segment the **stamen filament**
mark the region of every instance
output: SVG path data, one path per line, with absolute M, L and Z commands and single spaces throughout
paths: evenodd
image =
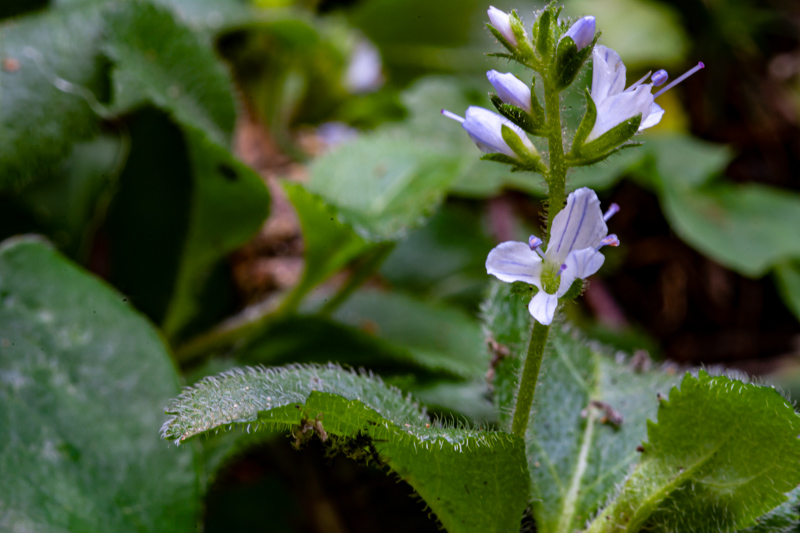
M 465 118 L 459 116 L 453 113 L 446 110 L 442 109 L 441 114 L 447 117 L 457 121 L 462 124 L 465 120 Z
M 654 95 L 654 98 L 658 98 L 662 94 L 681 82 L 698 71 L 704 68 L 705 66 L 703 62 L 699 62 L 697 65 L 679 77 L 674 80 Z
M 604 221 L 607 221 L 615 214 L 620 211 L 620 208 L 618 204 L 614 203 L 612 203 L 606 212 L 603 217 Z
M 643 83 L 649 77 L 652 72 L 653 71 L 649 71 L 646 75 L 626 89 L 625 92 L 633 90 Z

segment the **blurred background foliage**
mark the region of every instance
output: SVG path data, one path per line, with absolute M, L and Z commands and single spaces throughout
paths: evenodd
M 235 365 L 333 361 L 374 370 L 442 415 L 494 423 L 486 393 L 487 351 L 477 312 L 489 282 L 482 263 L 495 242 L 538 234 L 544 185 L 536 176 L 510 173 L 500 165 L 479 161 L 479 152 L 460 128 L 438 115 L 443 107 L 460 114 L 469 105 L 488 105 L 486 70 L 515 68 L 484 54 L 497 48 L 485 26 L 487 4 L 473 0 L 50 0 L 5 0 L 0 11 L 0 237 L 42 233 L 71 261 L 109 282 L 164 332 L 179 371 L 188 382 Z M 800 7 L 793 1 L 566 0 L 567 15 L 595 14 L 602 43 L 620 52 L 632 80 L 663 67 L 674 76 L 701 59 L 707 68 L 658 100 L 667 112 L 661 124 L 640 138 L 645 145 L 570 175 L 568 185 L 596 188 L 604 203 L 617 202 L 623 209 L 609 224 L 622 240 L 579 303 L 567 307 L 567 315 L 591 337 L 627 351 L 641 350 L 685 364 L 724 364 L 773 377 L 790 389 L 800 389 L 800 110 Z M 408 491 L 374 471 L 336 458 L 326 468 L 317 449 L 290 455 L 287 442 L 260 435 L 238 440 L 227 435 L 202 443 L 201 482 L 206 491 L 205 529 L 259 530 L 268 519 L 272 531 L 374 531 L 377 518 L 392 513 L 395 530 L 434 528 Z M 564 99 L 568 128 L 575 128 L 583 112 L 582 88 L 592 79 L 587 73 Z M 538 2 L 497 2 L 498 9 L 515 9 L 529 25 Z M 259 520 L 239 509 L 263 501 Z

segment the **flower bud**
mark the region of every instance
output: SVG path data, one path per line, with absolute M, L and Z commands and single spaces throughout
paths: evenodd
M 514 47 L 518 46 L 518 43 L 511 26 L 510 18 L 508 14 L 492 6 L 491 5 L 487 12 L 491 25 Z
M 470 106 L 467 110 L 464 119 L 448 111 L 442 110 L 442 114 L 452 119 L 459 121 L 480 150 L 488 154 L 497 153 L 502 154 L 517 160 L 521 160 L 519 156 L 506 141 L 503 136 L 503 125 L 511 130 L 511 136 L 515 135 L 519 140 L 519 144 L 514 141 L 520 149 L 536 155 L 536 149 L 524 131 L 510 121 L 491 111 L 477 106 Z
M 496 90 L 499 97 L 504 103 L 510 104 L 522 109 L 531 114 L 532 107 L 531 102 L 531 90 L 529 86 L 510 73 L 501 74 L 495 70 L 491 70 L 487 72 L 487 77 Z
M 578 52 L 590 44 L 591 44 L 594 38 L 596 26 L 594 16 L 587 16 L 580 19 L 571 26 L 570 28 L 561 38 L 570 37 L 575 42 Z

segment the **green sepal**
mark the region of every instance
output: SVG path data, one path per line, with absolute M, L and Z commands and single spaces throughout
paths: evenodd
M 495 38 L 507 49 L 513 54 L 509 57 L 510 56 L 500 56 L 503 57 L 508 57 L 511 59 L 516 59 L 517 53 L 517 49 L 493 26 L 489 23 L 486 23 L 486 26 Z M 487 54 L 491 56 L 495 56 L 499 54 Z
M 546 175 L 547 168 L 539 161 L 535 161 L 526 163 L 505 154 L 499 153 L 488 153 L 490 154 L 485 154 L 479 159 L 487 161 L 491 161 L 509 165 L 513 167 L 510 171 L 515 172 L 520 172 L 527 171 L 538 172 L 543 175 Z
M 580 150 L 585 143 L 586 139 L 596 123 L 597 112 L 596 105 L 593 100 L 588 86 L 585 90 L 586 106 L 586 112 L 576 132 L 572 145 L 571 153 L 575 154 L 580 153 Z
M 557 89 L 562 90 L 572 84 L 583 65 L 591 53 L 600 34 L 596 34 L 591 44 L 579 50 L 573 39 L 569 36 L 561 38 L 557 47 L 555 66 L 555 83 Z
M 642 115 L 640 114 L 622 122 L 605 133 L 598 138 L 588 143 L 579 145 L 574 145 L 569 155 L 569 159 L 573 161 L 588 161 L 588 163 L 571 163 L 572 166 L 580 166 L 601 160 L 610 155 L 611 151 L 620 146 L 631 138 L 638 130 L 642 120 Z
M 517 47 L 518 53 L 522 56 L 531 60 L 535 60 L 534 52 L 530 41 L 526 33 L 522 22 L 515 10 L 512 10 L 509 18 L 512 31 L 518 43 Z
M 568 290 L 559 300 L 572 300 L 580 296 L 583 291 L 584 285 L 584 281 L 581 279 L 575 279 Z
M 536 295 L 539 291 L 539 289 L 533 285 L 521 281 L 517 281 L 512 283 L 510 288 L 511 294 L 520 298 L 521 299 L 529 299 Z
M 552 33 L 550 28 L 551 22 L 551 6 L 547 6 L 543 11 L 536 23 L 537 29 L 536 49 L 541 58 L 549 58 L 552 54 L 553 42 Z
M 536 117 L 528 113 L 524 110 L 513 105 L 504 103 L 496 94 L 490 94 L 490 99 L 500 114 L 525 131 L 533 135 L 542 136 L 547 135 L 544 129 L 545 123 L 543 115 L 537 122 Z
M 627 143 L 617 148 L 593 158 L 586 158 L 574 159 L 568 154 L 566 157 L 566 164 L 570 167 L 589 166 L 598 163 L 619 152 L 624 149 L 642 146 L 643 143 L 634 142 L 632 143 Z
M 531 83 L 531 115 L 534 121 L 534 122 L 544 124 L 546 123 L 546 119 L 545 110 L 539 101 L 535 91 L 535 86 L 536 78 L 534 74 Z
M 521 166 L 541 173 L 546 172 L 546 168 L 541 161 L 540 155 L 533 149 L 525 145 L 519 135 L 506 125 L 502 125 L 501 130 L 503 139 L 515 154 L 520 158 Z

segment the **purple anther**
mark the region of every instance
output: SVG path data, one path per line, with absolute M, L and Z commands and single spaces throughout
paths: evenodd
M 697 65 L 673 81 L 654 95 L 654 98 L 656 98 L 698 71 L 704 68 L 705 66 L 703 62 L 699 62 Z
M 529 238 L 529 244 L 531 251 L 535 250 L 540 247 L 543 242 L 541 239 L 533 235 L 532 234 Z
M 559 269 L 559 271 L 554 275 L 557 277 L 559 277 L 563 272 L 563 271 L 567 269 L 567 265 L 566 264 L 562 264 Z
M 607 221 L 615 214 L 620 211 L 620 208 L 618 204 L 614 203 L 612 203 L 606 212 L 603 217 L 604 221 Z
M 615 247 L 619 246 L 620 242 L 618 238 L 615 234 L 611 234 L 606 237 L 602 239 L 596 249 L 597 250 L 605 246 L 610 246 Z
M 668 74 L 666 70 L 660 69 L 653 74 L 651 78 L 652 84 L 657 87 L 663 85 L 668 79 Z

